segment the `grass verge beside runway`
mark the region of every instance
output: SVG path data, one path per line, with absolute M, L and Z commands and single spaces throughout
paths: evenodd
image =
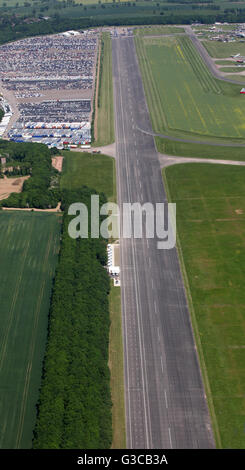
M 36 417 L 36 404 L 38 400 L 47 333 L 48 317 L 52 281 L 57 260 L 57 255 L 59 247 L 60 215 L 15 211 L 17 212 L 0 212 L 0 287 L 1 309 L 0 350 L 0 420 L 1 424 L 0 441 L 0 449 L 31 448 L 32 442 L 32 434 Z
M 169 200 L 177 203 L 177 225 L 179 244 L 179 251 L 192 318 L 207 395 L 215 433 L 217 446 L 225 448 L 245 448 L 244 418 L 245 410 L 245 399 L 244 395 L 245 381 L 244 365 L 245 359 L 245 300 L 244 277 L 245 254 L 244 250 L 245 232 L 245 169 L 236 167 L 228 167 L 220 165 L 196 164 L 185 164 L 168 167 L 163 173 L 167 188 Z
M 113 143 L 115 139 L 114 132 L 114 122 L 113 99 L 112 67 L 111 40 L 109 33 L 102 33 L 100 63 L 98 66 L 99 79 L 98 84 L 98 99 L 96 104 L 95 102 L 96 136 L 96 141 L 92 144 L 95 146 L 104 146 Z
M 110 317 L 111 321 L 110 332 L 109 363 L 111 374 L 111 389 L 113 406 L 112 411 L 112 419 L 113 435 L 112 448 L 117 449 L 126 449 L 125 409 L 124 398 L 124 376 L 123 353 L 122 333 L 121 314 L 121 291 L 120 287 L 113 287 L 113 281 L 111 281 L 111 288 L 109 301 L 110 309 Z
M 145 90 L 152 122 L 153 130 L 157 133 L 167 134 L 173 136 L 205 141 L 212 140 L 232 139 L 245 142 L 245 114 L 244 101 L 239 92 L 241 87 L 214 78 L 205 65 L 189 38 L 184 36 L 153 38 L 142 37 L 136 36 L 135 41 Z
M 208 158 L 230 160 L 245 161 L 245 147 L 229 147 L 219 146 L 205 145 L 201 145 L 194 143 L 187 143 L 167 140 L 162 138 L 156 137 L 155 139 L 158 150 L 160 153 L 179 156 L 187 157 L 200 158 Z
M 115 160 L 111 157 L 100 154 L 93 154 L 85 152 L 67 152 L 63 152 L 64 158 L 63 169 L 61 179 L 61 189 L 71 189 L 69 190 L 77 189 L 84 185 L 94 189 L 98 192 L 104 192 L 110 201 L 116 201 L 116 185 Z

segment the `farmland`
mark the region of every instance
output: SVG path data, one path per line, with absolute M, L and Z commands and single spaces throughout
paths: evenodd
M 32 444 L 32 436 L 36 415 L 36 404 L 38 399 L 42 370 L 42 364 L 45 348 L 51 287 L 51 283 L 56 265 L 59 243 L 60 219 L 58 215 L 49 214 L 16 212 L 0 212 L 0 276 L 1 320 L 0 343 L 1 358 L 0 363 L 0 381 L 1 385 L 0 398 L 0 419 L 1 425 L 0 448 L 30 448 Z
M 174 136 L 205 140 L 219 138 L 245 139 L 245 114 L 244 101 L 239 94 L 240 86 L 227 83 L 215 79 L 210 73 L 188 38 L 184 37 L 140 38 L 136 36 L 136 43 L 142 74 L 154 131 L 158 133 L 167 133 Z
M 95 138 L 96 142 L 93 144 L 97 146 L 106 145 L 114 142 L 114 123 L 113 100 L 112 71 L 111 44 L 111 40 L 108 33 L 102 33 L 100 64 L 97 72 L 99 75 L 97 97 L 95 104 Z
M 177 203 L 177 226 L 179 238 L 179 250 L 194 328 L 204 377 L 206 370 L 211 392 L 206 388 L 216 436 L 217 445 L 226 448 L 244 448 L 245 442 L 244 424 L 245 402 L 244 394 L 245 380 L 244 366 L 245 358 L 244 336 L 245 332 L 245 300 L 244 275 L 245 255 L 244 251 L 245 233 L 245 170 L 241 168 L 202 164 L 185 164 L 167 168 L 165 172 L 170 200 Z
M 61 188 L 66 189 L 73 190 L 81 188 L 82 185 L 86 185 L 94 189 L 98 192 L 104 192 L 109 200 L 115 200 L 116 196 L 115 163 L 113 158 L 103 155 L 94 155 L 90 153 L 80 152 L 64 152 L 63 153 L 65 157 L 64 160 L 61 181 Z

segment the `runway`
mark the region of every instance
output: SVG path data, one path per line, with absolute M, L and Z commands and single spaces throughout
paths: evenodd
M 121 238 L 121 283 L 125 376 L 127 447 L 133 449 L 142 448 L 214 448 L 214 440 L 195 346 L 187 303 L 176 249 L 168 250 L 157 250 L 157 238 L 147 239 Z M 162 181 L 160 165 L 154 143 L 153 136 L 140 132 L 137 127 L 151 130 L 151 126 L 136 55 L 133 38 L 114 38 L 112 44 L 116 147 L 117 180 L 118 200 L 120 206 L 125 202 L 149 202 L 154 203 L 167 201 Z

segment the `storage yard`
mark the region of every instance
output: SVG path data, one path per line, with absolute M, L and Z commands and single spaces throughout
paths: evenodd
M 18 120 L 8 133 L 10 139 L 19 142 L 27 141 L 43 143 L 51 147 L 63 148 L 68 146 L 89 145 L 91 141 L 91 125 L 89 121 L 91 112 L 91 100 L 64 100 L 54 101 L 50 100 L 39 103 L 27 103 L 19 105 L 20 116 Z
M 18 142 L 36 142 L 43 143 L 51 147 L 64 148 L 77 146 L 90 145 L 91 139 L 91 101 L 94 89 L 95 68 L 97 56 L 98 33 L 92 30 L 84 32 L 70 31 L 56 35 L 30 38 L 3 45 L 0 49 L 0 88 L 3 95 L 11 93 L 17 109 L 15 117 L 2 128 L 2 135 Z

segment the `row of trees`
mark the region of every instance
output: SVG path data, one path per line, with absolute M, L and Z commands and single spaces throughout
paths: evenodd
M 187 14 L 186 5 L 193 5 L 187 1 L 183 6 L 183 11 L 180 4 L 176 5 L 176 9 L 165 13 L 162 11 L 156 15 L 148 9 L 143 4 L 139 6 L 131 4 L 131 12 L 127 15 L 124 7 L 119 4 L 115 4 L 119 9 L 115 14 L 109 5 L 101 11 L 99 15 L 93 16 L 91 11 L 80 12 L 79 17 L 73 18 L 59 16 L 59 11 L 47 21 L 43 20 L 31 23 L 26 22 L 24 17 L 6 14 L 0 17 L 0 44 L 11 41 L 30 36 L 51 34 L 71 29 L 82 29 L 90 27 L 116 25 L 114 26 L 126 25 L 149 24 L 189 24 L 195 21 L 203 23 L 214 23 L 215 21 L 224 22 L 245 22 L 245 10 L 240 8 L 238 9 L 227 9 L 226 11 L 208 12 L 205 6 L 206 2 L 197 6 L 201 9 L 191 11 Z M 194 1 L 193 6 L 198 5 Z M 212 8 L 218 8 L 215 4 Z M 129 6 L 127 2 L 125 9 Z M 210 5 L 208 10 L 212 10 Z M 89 4 L 86 8 L 89 10 Z M 168 7 L 162 7 L 163 10 Z
M 108 297 L 110 285 L 107 273 L 103 265 L 106 260 L 106 244 L 104 239 L 72 239 L 68 234 L 68 225 L 71 217 L 67 215 L 68 208 L 71 202 L 78 201 L 83 202 L 89 208 L 91 194 L 96 192 L 84 187 L 80 190 L 75 192 L 65 191 L 62 195 L 62 207 L 64 211 L 60 255 L 53 288 L 49 320 L 49 328 L 48 337 L 36 426 L 34 433 L 33 447 L 37 449 L 52 448 L 62 449 L 79 448 L 87 449 L 96 448 L 110 448 L 112 437 L 110 382 L 108 359 L 109 327 L 110 327 Z M 101 204 L 105 203 L 105 197 L 100 195 Z
M 58 172 L 52 166 L 52 154 L 57 153 L 56 149 L 49 150 L 48 147 L 42 144 L 24 143 L 15 143 L 4 140 L 0 140 L 0 154 L 7 156 L 7 174 L 10 174 L 10 168 L 13 164 L 13 169 L 12 174 L 28 175 L 32 176 L 24 182 L 22 193 L 13 193 L 6 199 L 1 202 L 0 206 L 9 207 L 18 207 L 23 208 L 27 207 L 44 209 L 56 207 L 60 199 L 60 192 L 58 182 Z M 55 180 L 54 176 L 56 176 L 57 184 L 51 186 L 51 182 Z

